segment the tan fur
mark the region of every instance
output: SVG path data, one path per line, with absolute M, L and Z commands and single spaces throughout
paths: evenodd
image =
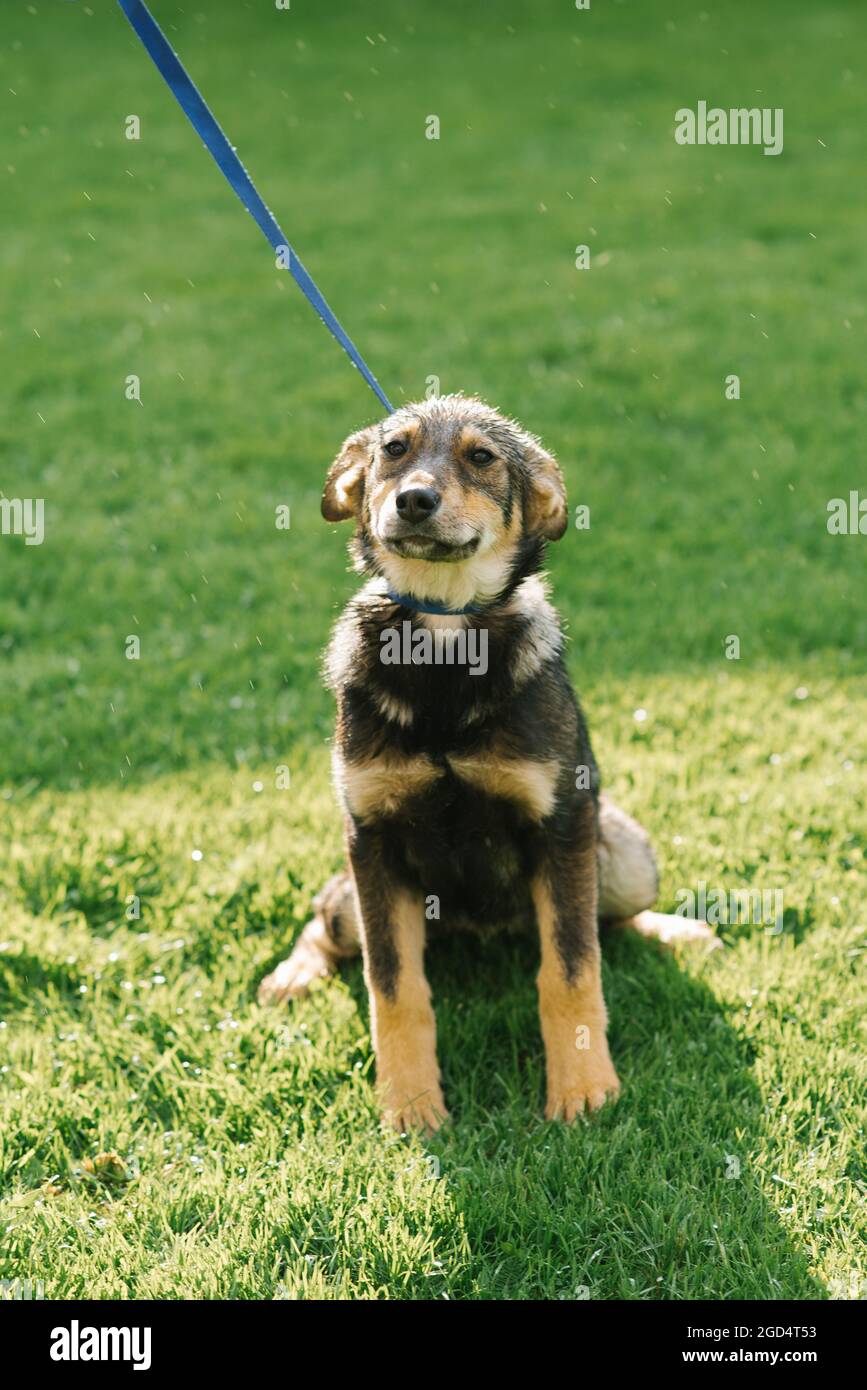
M 376 693 L 375 701 L 380 711 L 387 719 L 404 727 L 408 727 L 412 724 L 414 716 L 411 707 L 397 698 L 384 693 Z
M 559 540 L 567 529 L 568 511 L 565 487 L 561 471 L 556 460 L 540 446 L 531 451 L 533 470 L 533 484 L 528 498 L 526 522 L 529 530 L 541 532 L 548 540 Z
M 537 979 L 541 1025 L 546 1056 L 547 1088 L 546 1118 L 572 1120 L 586 1109 L 595 1110 L 619 1093 L 620 1084 L 610 1057 L 606 1034 L 607 1016 L 602 992 L 598 943 L 575 981 L 567 981 L 555 940 L 556 915 L 549 887 L 543 880 L 536 880 L 532 887 L 540 934 L 542 961 Z M 585 1040 L 579 1029 L 586 1029 L 589 1046 L 577 1046 Z
M 497 542 L 501 541 L 505 533 L 502 515 L 499 507 L 485 494 L 465 486 L 460 486 L 455 489 L 455 505 L 461 508 L 463 516 L 472 526 L 474 531 Z M 514 523 L 511 529 L 514 535 Z
M 436 1130 L 447 1117 L 436 1053 L 436 1024 L 423 964 L 425 925 L 422 903 L 402 894 L 393 905 L 391 921 L 395 944 L 400 960 L 396 997 L 392 1000 L 378 990 L 368 969 L 365 948 L 365 971 L 370 997 L 371 1029 L 377 1064 L 377 1085 L 387 1123 L 401 1132 L 411 1129 Z
M 554 805 L 559 768 L 556 760 L 537 761 L 488 753 L 468 756 L 449 755 L 447 761 L 456 775 L 491 796 L 505 799 L 518 805 L 535 821 L 540 821 L 550 814 Z
M 322 513 L 327 520 L 337 522 L 359 514 L 362 501 L 373 433 L 371 427 L 357 432 L 347 438 L 328 473 L 322 499 Z
M 385 443 L 396 437 L 406 438 L 411 447 L 415 447 L 421 428 L 419 420 L 410 414 L 401 414 L 400 429 L 385 429 L 383 439 Z
M 497 458 L 498 450 L 495 442 L 476 426 L 463 426 L 460 431 L 458 442 L 458 450 L 466 453 L 475 448 L 483 448 L 489 450 Z
M 364 482 L 364 466 L 360 464 L 355 464 L 344 472 L 335 482 L 335 506 L 343 515 L 354 515 L 358 509 L 358 495 Z
M 376 813 L 383 815 L 394 814 L 406 800 L 423 791 L 445 773 L 425 755 L 407 758 L 383 755 L 355 763 L 346 761 L 336 752 L 333 760 L 335 780 L 346 806 L 352 814 L 362 819 Z

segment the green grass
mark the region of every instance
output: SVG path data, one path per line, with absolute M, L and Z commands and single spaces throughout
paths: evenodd
M 605 783 L 652 831 L 663 861 L 662 903 L 695 884 L 784 890 L 785 931 L 724 927 L 725 950 L 670 958 L 631 938 L 605 944 L 612 1052 L 625 1087 L 619 1106 L 572 1130 L 544 1123 L 533 942 L 444 942 L 429 958 L 453 1128 L 428 1145 L 381 1135 L 373 1102 L 366 1000 L 358 966 L 283 1016 L 258 1010 L 255 984 L 287 950 L 342 849 L 327 773 L 332 712 L 317 666 L 331 620 L 351 590 L 342 533 L 318 519 L 320 480 L 342 437 L 375 415 L 376 404 L 267 250 L 161 84 L 112 0 L 67 5 L 6 0 L 0 25 L 3 202 L 2 492 L 47 499 L 45 544 L 0 536 L 0 1184 L 0 1278 L 42 1280 L 46 1296 L 494 1298 L 824 1298 L 863 1277 L 863 985 L 867 735 L 865 539 L 826 534 L 826 501 L 864 484 L 863 84 L 855 71 L 867 24 L 857 3 L 610 4 L 340 3 L 153 5 L 299 251 L 395 400 L 423 395 L 427 377 L 488 397 L 544 436 L 593 521 L 551 551 L 551 573 Z M 673 111 L 699 101 L 785 108 L 785 152 L 677 147 Z M 103 1150 L 119 1154 L 124 1172 L 103 1182 L 84 1166 Z M 576 244 L 591 245 L 591 271 L 574 270 Z M 141 376 L 142 406 L 123 397 L 131 373 Z M 279 502 L 292 504 L 292 530 L 274 528 Z M 126 115 L 141 116 L 141 141 L 123 138 Z M 724 378 L 741 375 L 741 400 L 725 400 Z M 423 138 L 429 113 L 443 122 L 440 142 Z M 740 661 L 724 659 L 726 635 L 740 636 Z M 141 660 L 124 658 L 127 635 L 141 636 Z

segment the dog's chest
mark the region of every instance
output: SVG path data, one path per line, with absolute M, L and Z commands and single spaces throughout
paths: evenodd
M 505 811 L 511 819 L 539 824 L 551 814 L 555 804 L 559 767 L 555 760 L 520 757 L 495 746 L 482 750 L 447 751 L 433 755 L 424 752 L 405 754 L 390 750 L 352 761 L 339 754 L 335 756 L 335 778 L 346 808 L 358 821 L 373 822 L 402 817 L 410 823 L 440 821 L 446 826 L 452 818 L 475 813 L 489 822 Z
M 344 802 L 358 824 L 383 828 L 383 847 L 393 876 L 427 899 L 432 894 L 442 909 L 443 921 L 482 924 L 529 918 L 528 885 L 537 864 L 541 840 L 540 826 L 554 805 L 558 767 L 552 762 L 515 758 L 490 749 L 487 753 L 455 753 L 434 757 L 424 754 L 398 758 L 393 752 L 357 765 L 337 759 L 337 776 Z

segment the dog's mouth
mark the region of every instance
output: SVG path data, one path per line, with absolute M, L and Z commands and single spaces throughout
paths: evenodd
M 385 538 L 384 543 L 389 550 L 405 559 L 419 559 L 434 562 L 454 563 L 468 558 L 476 552 L 480 542 L 480 536 L 474 536 L 469 541 L 461 543 L 450 543 L 435 537 L 419 534 Z

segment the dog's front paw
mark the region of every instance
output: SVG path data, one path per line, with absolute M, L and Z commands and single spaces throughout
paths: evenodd
M 383 1124 L 399 1133 L 411 1133 L 434 1134 L 449 1118 L 439 1082 L 432 1080 L 428 1083 L 420 1079 L 409 1080 L 394 1080 L 379 1087 L 383 1108 Z
M 586 1112 L 598 1111 L 608 1100 L 615 1101 L 621 1090 L 620 1081 L 605 1047 L 605 1055 L 596 1057 L 589 1053 L 572 1062 L 557 1075 L 549 1079 L 545 1115 L 548 1120 L 562 1119 L 568 1123 Z
M 437 1132 L 450 1118 L 441 1097 L 437 1100 L 424 1100 L 406 1104 L 398 1110 L 384 1110 L 383 1120 L 385 1125 L 401 1134 L 412 1133 L 431 1135 Z

